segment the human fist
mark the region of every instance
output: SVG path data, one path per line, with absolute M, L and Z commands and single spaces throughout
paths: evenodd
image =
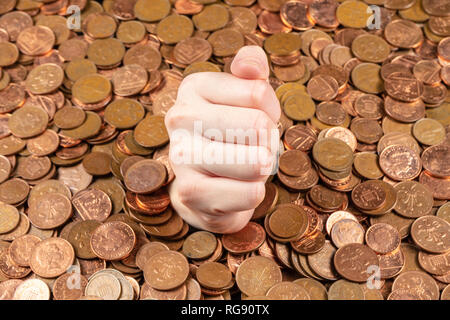
M 170 160 L 176 177 L 169 189 L 172 205 L 187 223 L 197 228 L 219 233 L 233 233 L 243 228 L 251 218 L 254 210 L 265 197 L 265 182 L 271 173 L 279 150 L 279 134 L 277 125 L 280 115 L 280 106 L 274 91 L 268 82 L 269 68 L 266 55 L 261 48 L 254 46 L 242 47 L 235 57 L 231 66 L 231 73 L 205 72 L 192 74 L 186 77 L 180 85 L 176 102 L 166 115 L 165 122 L 170 138 Z

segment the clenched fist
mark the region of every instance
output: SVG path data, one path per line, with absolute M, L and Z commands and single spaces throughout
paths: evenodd
M 268 82 L 269 68 L 265 53 L 260 47 L 249 46 L 241 49 L 235 57 L 231 66 L 231 73 L 205 72 L 192 74 L 186 77 L 181 84 L 175 104 L 166 115 L 165 123 L 170 136 L 170 159 L 176 178 L 169 188 L 172 205 L 185 221 L 197 228 L 219 233 L 230 233 L 238 231 L 246 225 L 252 216 L 254 210 L 265 197 L 265 182 L 272 171 L 279 148 L 279 134 L 276 125 L 280 116 L 280 108 L 278 100 L 272 88 Z

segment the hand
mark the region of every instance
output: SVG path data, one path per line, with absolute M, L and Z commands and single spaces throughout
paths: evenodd
M 218 233 L 233 233 L 243 228 L 251 218 L 254 210 L 265 197 L 265 182 L 271 172 L 279 145 L 279 136 L 277 125 L 280 115 L 280 108 L 278 100 L 272 88 L 268 82 L 269 68 L 265 53 L 260 47 L 250 46 L 241 49 L 235 57 L 231 66 L 232 73 L 205 72 L 192 74 L 186 77 L 180 85 L 176 102 L 166 115 L 165 122 L 170 138 L 170 160 L 176 177 L 169 189 L 172 205 L 187 223 L 197 228 Z

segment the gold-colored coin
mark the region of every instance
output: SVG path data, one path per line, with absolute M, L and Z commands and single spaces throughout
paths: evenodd
M 109 38 L 107 39 L 99 39 L 92 42 L 89 47 L 87 53 L 88 58 L 93 62 L 100 68 L 107 68 L 115 65 L 120 63 L 125 53 L 125 48 L 122 42 L 114 38 Z
M 196 28 L 201 31 L 214 31 L 224 27 L 229 21 L 230 15 L 228 11 L 224 6 L 217 4 L 214 4 L 207 6 L 198 14 L 194 15 L 192 19 Z
M 302 44 L 302 38 L 296 34 L 290 33 L 277 33 L 267 38 L 264 42 L 264 48 L 268 54 L 271 54 L 279 56 L 286 56 L 291 54 L 297 51 L 301 48 Z
M 373 153 L 367 152 L 356 153 L 354 160 L 354 167 L 357 172 L 363 177 L 367 179 L 381 179 L 384 175 L 379 165 L 378 155 Z
M 382 38 L 376 35 L 368 34 L 362 34 L 353 40 L 352 45 L 352 51 L 355 56 L 359 59 L 366 62 L 379 63 L 384 61 L 389 55 L 391 50 L 389 44 Z
M 3 67 L 12 65 L 18 60 L 19 56 L 19 51 L 16 46 L 15 44 L 8 42 L 0 42 L 0 67 Z
M 344 170 L 352 165 L 353 161 L 353 151 L 346 143 L 341 140 L 334 138 L 324 138 L 316 143 L 313 148 L 313 156 L 317 163 L 323 167 L 329 170 L 334 171 L 340 171 Z
M 0 203 L 0 234 L 8 233 L 9 232 L 16 228 L 19 223 L 20 219 L 20 216 L 18 211 L 14 206 L 7 204 L 4 203 Z
M 97 74 L 88 74 L 77 80 L 72 87 L 72 91 L 73 97 L 82 103 L 87 104 L 92 104 L 100 102 L 107 98 L 111 94 L 112 88 L 111 82 L 105 77 L 101 75 Z
M 137 43 L 143 40 L 147 33 L 144 24 L 138 21 L 125 21 L 120 24 L 116 33 L 117 38 L 125 44 L 125 45 L 129 45 Z
M 29 138 L 35 136 L 44 132 L 47 127 L 48 121 L 48 115 L 42 108 L 38 107 L 30 107 L 21 108 L 15 111 L 11 116 L 8 123 L 10 129 L 14 136 L 21 138 Z
M 157 34 L 160 41 L 166 44 L 175 44 L 190 37 L 194 31 L 194 27 L 192 21 L 187 16 L 174 14 L 167 17 L 158 23 L 157 30 Z
M 315 113 L 316 109 L 314 102 L 309 95 L 300 93 L 291 96 L 286 99 L 283 103 L 283 111 L 290 119 L 298 121 L 305 121 L 313 117 Z
M 439 121 L 432 119 L 425 118 L 418 121 L 413 125 L 413 129 L 412 131 L 415 138 L 421 143 L 425 145 L 435 145 L 441 143 L 445 139 L 446 135 L 446 131 L 443 125 Z
M 111 125 L 117 128 L 121 129 L 125 129 L 132 128 L 138 124 L 143 118 L 145 114 L 144 107 L 134 99 L 123 99 L 117 100 L 109 104 L 105 110 L 104 116 L 104 120 Z
M 86 118 L 84 122 L 80 126 L 73 129 L 62 130 L 61 133 L 63 135 L 73 139 L 86 139 L 90 137 L 95 136 L 101 130 L 102 121 L 99 115 L 95 112 L 87 111 L 86 114 Z
M 382 92 L 384 89 L 384 82 L 380 74 L 381 67 L 379 65 L 371 63 L 361 63 L 354 68 L 351 74 L 352 81 L 357 88 L 363 92 L 376 94 Z
M 29 73 L 25 83 L 27 90 L 33 94 L 46 94 L 50 93 L 54 91 L 60 87 L 64 79 L 64 71 L 59 65 L 48 63 L 39 66 L 35 68 Z
M 369 19 L 372 15 L 368 5 L 363 2 L 354 0 L 347 0 L 340 4 L 336 12 L 336 16 L 340 24 L 346 27 L 351 28 L 364 28 L 367 26 Z
M 170 12 L 171 8 L 171 3 L 167 0 L 138 0 L 134 7 L 134 12 L 137 18 L 142 21 L 149 22 L 155 22 L 161 20 L 167 16 Z
M 169 141 L 169 137 L 164 122 L 164 116 L 159 116 L 155 115 L 153 116 L 148 116 L 141 121 L 136 127 L 134 133 L 134 137 L 137 143 L 142 146 L 150 148 L 157 147 L 161 146 L 165 144 Z
M 97 13 L 89 15 L 83 22 L 82 29 L 87 35 L 94 39 L 104 39 L 113 36 L 117 28 L 117 23 L 113 17 L 106 13 L 102 12 L 103 13 Z
M 237 30 L 230 28 L 227 28 L 216 31 L 210 35 L 208 39 L 213 49 L 213 54 L 218 57 L 231 56 L 237 53 L 240 48 L 244 46 L 244 38 L 242 34 Z
M 86 75 L 93 74 L 97 73 L 97 68 L 95 64 L 91 60 L 85 59 L 74 59 L 67 64 L 65 68 L 65 72 L 67 76 L 68 79 L 74 82 Z
M 424 22 L 428 20 L 430 16 L 424 11 L 422 4 L 422 0 L 416 0 L 413 6 L 407 9 L 399 10 L 398 13 L 399 14 L 401 18 L 409 20 L 416 22 Z
M 184 70 L 183 75 L 185 77 L 191 74 L 199 72 L 221 72 L 221 70 L 219 66 L 210 62 L 195 62 L 190 65 Z

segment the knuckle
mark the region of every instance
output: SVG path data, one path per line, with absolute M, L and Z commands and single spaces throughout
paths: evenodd
M 266 95 L 268 88 L 269 90 L 269 85 L 266 81 L 262 80 L 253 80 L 253 86 L 251 92 L 251 99 L 254 105 L 255 105 L 259 106 Z
M 252 185 L 248 190 L 248 198 L 249 204 L 252 208 L 256 208 L 263 200 L 265 196 L 265 186 L 264 182 L 255 182 L 257 183 L 252 183 Z
M 260 131 L 264 131 L 269 130 L 270 126 L 270 121 L 271 121 L 265 112 L 257 109 L 255 109 L 256 114 L 255 115 L 253 122 L 253 128 L 259 132 Z
M 165 125 L 169 130 L 173 130 L 173 129 L 178 127 L 184 121 L 188 118 L 186 111 L 184 110 L 187 108 L 180 105 L 176 105 L 171 108 L 166 114 L 165 119 Z
M 186 206 L 190 206 L 193 202 L 195 196 L 199 194 L 201 194 L 201 189 L 200 191 L 199 185 L 192 181 L 187 181 L 187 179 L 184 180 L 186 181 L 184 181 L 178 185 L 178 197 L 180 202 Z

